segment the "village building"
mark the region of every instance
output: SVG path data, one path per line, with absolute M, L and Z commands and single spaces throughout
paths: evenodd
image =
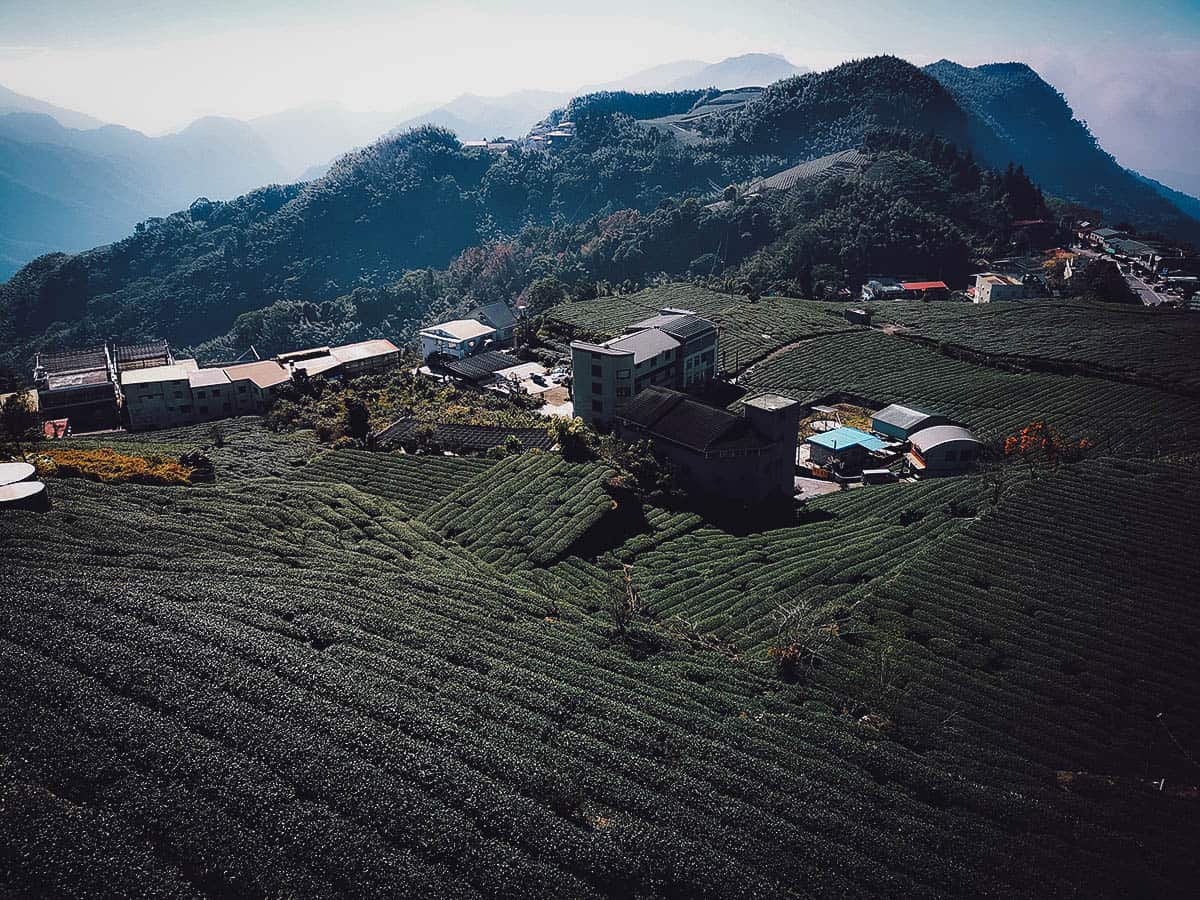
M 794 493 L 795 446 L 802 406 L 791 398 L 766 393 L 746 401 L 740 415 L 699 402 L 678 391 L 663 386 L 651 386 L 642 391 L 615 416 L 615 433 L 620 439 L 633 442 L 649 439 L 657 455 L 665 459 L 677 480 L 695 494 L 717 496 L 748 503 L 790 499 Z
M 188 381 L 194 408 L 194 417 L 196 421 L 206 421 L 229 417 L 234 414 L 234 390 L 233 385 L 225 371 L 219 368 L 206 368 L 188 373 Z
M 121 373 L 121 385 L 129 429 L 163 428 L 189 424 L 196 421 L 190 386 L 189 375 L 199 369 L 194 360 L 181 360 L 171 364 L 139 368 Z
M 902 283 L 899 279 L 888 276 L 874 276 L 862 285 L 861 299 L 868 302 L 904 299 L 905 290 Z
M 833 471 L 843 475 L 859 475 L 870 459 L 870 454 L 886 450 L 888 446 L 879 437 L 849 426 L 843 426 L 823 432 L 814 433 L 804 440 L 809 450 L 809 461 L 813 466 Z
M 39 407 L 44 417 L 54 419 L 68 419 L 74 432 L 116 428 L 119 423 L 118 390 L 115 365 L 107 345 L 90 350 L 55 354 L 37 354 L 32 380 L 38 393 Z
M 960 474 L 974 468 L 980 456 L 981 444 L 970 431 L 958 425 L 937 425 L 919 430 L 910 438 L 911 450 L 906 456 L 910 467 L 918 476 L 939 476 Z
M 497 343 L 508 344 L 513 341 L 517 320 L 512 310 L 505 302 L 498 301 L 475 309 L 468 314 L 468 319 L 473 319 L 496 330 L 495 339 Z
M 950 423 L 946 417 L 899 404 L 892 404 L 872 414 L 871 429 L 878 434 L 899 441 L 908 441 L 911 435 L 923 428 Z
M 975 280 L 973 302 L 978 304 L 1028 299 L 1041 296 L 1043 292 L 1042 285 L 1031 276 L 1021 278 L 996 272 L 976 273 Z
M 944 281 L 910 281 L 900 283 L 903 290 L 903 299 L 911 299 L 927 301 L 946 300 L 950 298 L 950 290 Z
M 431 356 L 440 355 L 462 359 L 480 352 L 496 341 L 497 329 L 473 319 L 460 319 L 437 324 L 421 330 L 420 335 L 422 358 L 428 360 Z
M 575 413 L 590 425 L 608 424 L 643 390 L 656 386 L 685 391 L 715 378 L 717 371 L 718 328 L 715 324 L 686 310 L 663 308 L 658 315 L 631 325 L 627 334 L 601 344 L 577 341 L 571 343 L 573 381 L 572 385 Z
M 143 368 L 150 368 L 169 365 L 175 362 L 167 341 L 154 341 L 131 345 L 119 345 L 114 348 L 113 356 L 118 373 Z
M 235 415 L 252 415 L 264 413 L 272 403 L 282 388 L 291 381 L 291 371 L 274 360 L 261 360 L 227 366 L 222 369 L 230 382 L 233 398 L 232 404 Z

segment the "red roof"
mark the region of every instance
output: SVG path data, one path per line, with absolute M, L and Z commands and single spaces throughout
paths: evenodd
M 927 281 L 923 282 L 908 282 L 902 283 L 902 287 L 906 290 L 920 290 L 943 289 L 947 289 L 947 285 L 941 281 Z

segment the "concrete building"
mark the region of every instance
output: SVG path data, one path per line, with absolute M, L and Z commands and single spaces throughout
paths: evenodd
M 461 359 L 486 349 L 488 342 L 496 341 L 497 329 L 473 319 L 460 319 L 437 324 L 421 330 L 420 337 L 423 359 L 439 354 Z
M 129 428 L 133 430 L 170 427 L 192 423 L 196 420 L 191 391 L 189 376 L 198 369 L 194 360 L 182 360 L 173 364 L 133 369 L 121 373 L 121 385 Z
M 468 319 L 473 319 L 496 330 L 495 340 L 502 344 L 508 344 L 513 340 L 517 319 L 512 310 L 507 304 L 502 301 L 498 301 L 475 309 L 468 314 Z
M 809 448 L 809 458 L 812 465 L 825 469 L 831 469 L 845 475 L 857 475 L 861 473 L 871 453 L 884 450 L 886 446 L 880 438 L 852 427 L 844 426 L 808 436 L 805 442 Z
M 232 403 L 234 415 L 253 415 L 265 412 L 284 385 L 291 381 L 291 371 L 274 360 L 262 360 L 254 362 L 226 366 L 223 370 L 229 380 L 233 398 Z
M 590 425 L 609 424 L 636 396 L 649 387 L 665 387 L 677 390 L 685 390 L 711 380 L 717 373 L 718 330 L 715 324 L 688 311 L 665 308 L 658 315 L 629 326 L 629 333 L 601 344 L 578 341 L 571 343 L 574 411 Z
M 939 425 L 918 430 L 911 438 L 911 449 L 907 456 L 910 467 L 920 476 L 937 476 L 959 474 L 974 468 L 979 459 L 981 444 L 967 429 L 954 425 Z
M 114 428 L 119 424 L 118 391 L 116 369 L 107 345 L 89 350 L 56 354 L 37 354 L 33 376 L 33 381 L 38 393 L 38 401 L 43 417 L 53 419 L 68 419 L 74 432 Z
M 666 460 L 679 483 L 695 494 L 717 496 L 748 503 L 790 499 L 794 493 L 794 472 L 796 440 L 802 407 L 793 399 L 769 393 L 746 400 L 741 415 L 697 402 L 683 393 L 661 386 L 650 386 L 633 398 L 615 417 L 615 433 L 624 441 L 650 440 L 657 454 Z
M 329 353 L 338 363 L 337 374 L 342 377 L 355 377 L 360 375 L 377 374 L 399 366 L 402 351 L 387 339 L 373 339 L 334 347 Z
M 874 432 L 898 441 L 906 441 L 920 429 L 936 425 L 949 424 L 948 420 L 943 416 L 899 404 L 892 404 L 874 413 L 871 420 L 871 427 Z
M 188 381 L 194 409 L 194 417 L 196 421 L 207 421 L 234 416 L 234 390 L 233 385 L 225 371 L 219 368 L 206 368 L 188 373 Z
M 995 272 L 976 273 L 975 282 L 974 304 L 1027 299 L 1040 296 L 1040 285 L 1027 278 L 1023 279 Z

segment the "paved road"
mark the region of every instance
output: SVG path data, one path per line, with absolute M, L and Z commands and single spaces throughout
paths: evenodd
M 1139 276 L 1132 271 L 1130 262 L 1121 260 L 1114 260 L 1117 264 L 1119 270 L 1126 280 L 1129 286 L 1146 306 L 1156 306 L 1163 303 L 1174 302 L 1178 299 L 1167 294 L 1155 291 L 1152 287 Z M 1078 248 L 1078 251 L 1087 256 L 1112 260 L 1111 256 L 1085 248 Z
M 1135 274 L 1126 267 L 1122 266 L 1122 273 L 1130 287 L 1139 297 L 1146 306 L 1156 306 L 1172 300 L 1169 295 L 1157 292 L 1139 276 Z

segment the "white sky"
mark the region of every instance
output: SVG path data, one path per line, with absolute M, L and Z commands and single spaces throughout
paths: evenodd
M 174 130 L 205 114 L 248 118 L 298 105 L 334 101 L 354 109 L 399 110 L 437 103 L 464 92 L 494 95 L 524 88 L 570 91 L 586 83 L 608 81 L 655 64 L 682 59 L 714 60 L 749 51 L 777 52 L 817 70 L 850 58 L 888 51 L 922 64 L 945 56 L 965 64 L 1017 59 L 1029 62 L 1060 88 L 1105 144 L 1134 166 L 1154 162 L 1186 163 L 1180 145 L 1195 147 L 1200 116 L 1182 120 L 1200 107 L 1200 2 L 1181 0 L 1132 4 L 1111 0 L 910 0 L 865 0 L 837 5 L 826 0 L 608 0 L 604 3 L 543 0 L 457 0 L 452 4 L 358 0 L 324 3 L 313 0 L 0 0 L 0 83 L 16 91 L 152 133 Z

